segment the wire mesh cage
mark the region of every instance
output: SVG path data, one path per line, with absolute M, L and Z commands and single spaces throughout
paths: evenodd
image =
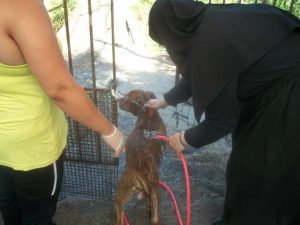
M 66 148 L 64 154 L 64 174 L 62 190 L 62 196 L 98 197 L 102 199 L 112 199 L 118 178 L 118 160 L 112 158 L 112 151 L 109 146 L 105 143 L 99 135 L 80 124 L 69 118 L 68 117 L 69 130 Z M 106 117 L 115 124 L 117 123 L 117 110 L 116 102 L 112 96 L 110 89 L 86 89 L 88 95 L 92 99 L 99 110 L 101 110 Z

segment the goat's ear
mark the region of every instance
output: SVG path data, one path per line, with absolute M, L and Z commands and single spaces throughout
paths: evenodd
M 156 97 L 154 93 L 150 91 L 146 91 L 146 92 L 150 99 L 156 99 Z
M 130 107 L 130 112 L 135 116 L 136 116 L 140 115 L 141 111 L 141 108 L 136 105 L 132 105 L 131 109 Z

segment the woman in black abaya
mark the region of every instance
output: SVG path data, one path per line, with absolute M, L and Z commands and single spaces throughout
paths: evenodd
M 160 99 L 151 100 L 144 106 L 156 109 L 178 104 L 192 97 L 195 117 L 200 124 L 169 137 L 169 144 L 175 151 L 181 151 L 188 145 L 200 147 L 216 141 L 229 133 L 233 133 L 233 147 L 227 166 L 226 193 L 223 218 L 215 224 L 230 225 L 300 225 L 300 219 L 300 31 L 300 20 L 289 13 L 274 7 L 262 4 L 244 5 L 240 4 L 220 5 L 205 4 L 188 0 L 157 0 L 152 7 L 149 16 L 149 32 L 152 39 L 165 47 L 171 58 L 182 76 L 179 82 Z M 200 122 L 201 113 L 205 113 L 205 120 Z

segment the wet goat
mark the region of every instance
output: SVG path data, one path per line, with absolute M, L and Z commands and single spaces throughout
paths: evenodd
M 155 98 L 155 95 L 151 92 L 144 91 L 139 89 L 129 91 L 124 97 L 119 99 L 119 105 L 121 109 L 131 113 L 137 117 L 136 123 L 134 128 L 127 138 L 125 147 L 126 151 L 126 164 L 124 173 L 121 178 L 118 187 L 116 195 L 116 203 L 117 225 L 124 225 L 123 213 L 124 215 L 124 205 L 130 198 L 132 194 L 137 193 L 140 199 L 143 196 L 146 201 L 148 215 L 153 225 L 159 225 L 159 216 L 158 214 L 160 198 L 159 191 L 159 186 L 158 163 L 161 155 L 162 147 L 162 142 L 156 138 L 148 137 L 145 133 L 153 131 L 166 135 L 166 129 L 163 121 L 158 112 L 142 107 L 150 99 Z

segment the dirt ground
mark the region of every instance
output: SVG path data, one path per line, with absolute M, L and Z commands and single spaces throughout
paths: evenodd
M 123 5 L 132 1 L 115 0 L 115 15 L 118 15 L 115 22 L 116 36 L 116 54 L 118 89 L 121 93 L 126 93 L 129 89 L 140 88 L 153 91 L 159 97 L 175 84 L 175 68 L 165 52 L 149 51 L 149 47 L 153 44 L 140 35 L 140 27 L 132 17 L 128 5 Z M 184 152 L 189 171 L 191 186 L 191 225 L 210 225 L 221 216 L 225 191 L 225 170 L 230 150 L 230 138 L 228 137 L 212 144 L 198 149 L 188 148 Z M 73 197 L 67 197 L 59 201 L 55 218 L 56 225 L 115 225 L 115 213 L 113 201 L 109 202 L 98 199 L 92 199 Z M 78 1 L 86 7 L 70 15 L 70 24 L 74 77 L 83 87 L 91 87 L 91 65 L 90 61 L 88 21 L 86 1 Z M 96 0 L 92 2 L 98 7 L 93 10 L 96 77 L 96 83 L 98 87 L 104 86 L 112 77 L 111 63 L 112 59 L 111 46 L 111 30 L 109 24 L 100 25 L 99 21 L 109 21 L 110 14 L 107 10 L 107 4 Z M 186 196 L 185 179 L 181 162 L 177 155 L 167 147 L 161 160 L 160 171 L 160 179 L 172 189 L 178 201 L 184 225 L 185 218 Z M 174 115 L 175 108 L 169 107 L 159 111 L 167 126 L 168 134 L 171 134 L 179 130 L 183 130 L 194 124 L 192 109 L 187 105 L 181 105 L 177 107 L 177 112 L 187 117 L 178 121 Z M 145 225 L 149 224 L 146 213 L 144 201 L 133 199 L 126 206 L 126 213 L 131 225 Z M 161 188 L 160 220 L 163 225 L 173 225 L 178 224 L 172 203 L 166 191 Z M 120 130 L 126 135 L 130 132 L 135 121 L 134 117 L 128 113 L 119 111 L 118 117 Z M 67 61 L 65 34 L 64 28 L 57 34 L 63 44 L 64 54 Z M 124 156 L 120 157 L 119 175 L 124 171 Z M 125 19 L 129 23 L 131 35 L 126 28 Z

